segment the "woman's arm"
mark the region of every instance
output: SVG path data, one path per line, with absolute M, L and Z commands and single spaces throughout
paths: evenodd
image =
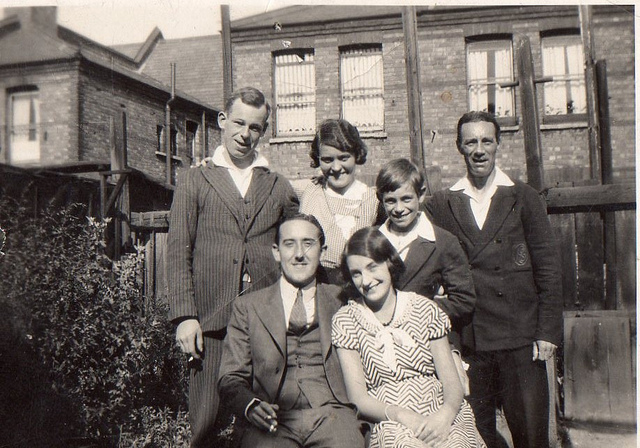
M 359 354 L 356 350 L 350 350 L 342 348 L 337 348 L 337 352 L 344 378 L 348 397 L 350 401 L 356 405 L 360 417 L 376 423 L 389 419 L 399 422 L 411 429 L 416 433 L 418 429 L 422 424 L 424 420 L 424 416 L 402 407 L 393 405 L 388 405 L 370 396 L 367 391 L 365 378 Z
M 431 350 L 434 360 L 437 375 L 443 387 L 443 405 L 438 411 L 426 417 L 423 425 L 416 434 L 422 440 L 426 443 L 433 443 L 437 446 L 445 441 L 448 436 L 452 424 L 460 409 L 463 397 L 463 390 L 454 363 L 447 337 L 442 337 L 431 341 Z

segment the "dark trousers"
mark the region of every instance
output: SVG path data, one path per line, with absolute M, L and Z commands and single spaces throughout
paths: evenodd
M 532 361 L 532 345 L 520 348 L 496 351 L 476 352 L 464 357 L 470 366 L 468 372 L 470 383 L 470 393 L 468 400 L 475 414 L 478 430 L 489 448 L 500 447 L 497 443 L 496 418 L 496 408 L 502 405 L 507 423 L 512 436 L 515 448 L 545 448 L 549 447 L 548 430 L 549 426 L 548 417 L 549 412 L 548 389 L 545 361 Z
M 223 429 L 227 421 L 222 421 L 227 412 L 219 412 L 220 400 L 217 385 L 219 368 L 221 361 L 223 341 L 227 329 L 216 332 L 208 332 L 204 334 L 204 353 L 202 362 L 194 364 L 190 370 L 189 397 L 189 414 L 192 433 L 191 448 L 210 447 L 215 446 L 217 432 Z
M 364 448 L 364 438 L 360 429 L 360 423 L 357 419 L 355 411 L 351 408 L 340 404 L 328 404 L 316 408 L 298 409 L 277 412 L 278 427 L 275 433 L 265 432 L 250 424 L 244 431 L 241 448 L 298 448 L 303 447 L 326 448 Z

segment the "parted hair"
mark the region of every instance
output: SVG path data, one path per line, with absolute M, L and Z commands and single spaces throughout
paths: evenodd
M 499 123 L 494 115 L 490 113 L 482 111 L 471 111 L 462 115 L 458 122 L 457 127 L 457 134 L 456 143 L 459 150 L 462 144 L 461 137 L 461 129 L 464 124 L 474 122 L 488 122 L 493 124 L 495 129 L 495 133 L 496 143 L 500 144 L 500 136 L 501 132 Z
M 348 241 L 343 252 L 341 267 L 344 279 L 347 279 L 348 286 L 354 287 L 346 260 L 350 255 L 360 255 L 371 259 L 377 263 L 381 263 L 386 262 L 394 285 L 406 269 L 404 263 L 395 249 L 388 239 L 375 227 L 365 227 L 355 232 Z
M 392 160 L 385 165 L 379 172 L 376 179 L 376 194 L 378 199 L 382 202 L 385 193 L 393 192 L 407 183 L 411 185 L 418 197 L 425 192 L 425 182 L 426 178 L 423 172 L 412 162 L 405 158 L 398 158 Z
M 280 229 L 283 224 L 289 221 L 300 220 L 308 222 L 314 225 L 318 229 L 319 235 L 319 242 L 322 247 L 325 243 L 325 235 L 323 229 L 321 225 L 315 216 L 303 213 L 295 213 L 290 215 L 284 216 L 280 221 L 277 227 L 275 238 L 275 244 L 279 244 L 280 240 Z
M 240 99 L 244 104 L 252 106 L 256 108 L 266 107 L 267 113 L 265 120 L 265 123 L 268 119 L 271 111 L 271 106 L 261 91 L 253 87 L 243 87 L 232 92 L 225 104 L 225 112 L 229 113 L 231 110 L 236 100 Z
M 356 164 L 361 165 L 365 163 L 368 150 L 366 145 L 361 138 L 357 128 L 344 119 L 327 119 L 321 123 L 319 128 L 312 143 L 309 155 L 312 159 L 310 165 L 313 169 L 320 166 L 319 155 L 321 145 L 331 146 L 345 152 L 352 154 L 355 158 Z

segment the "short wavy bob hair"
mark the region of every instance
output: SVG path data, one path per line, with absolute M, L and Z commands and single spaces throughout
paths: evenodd
M 315 168 L 320 167 L 319 155 L 321 145 L 331 146 L 339 150 L 352 154 L 355 158 L 356 164 L 361 165 L 365 163 L 368 150 L 366 145 L 361 138 L 357 128 L 344 119 L 327 119 L 321 123 L 319 128 L 312 143 L 309 155 L 311 159 L 310 167 Z

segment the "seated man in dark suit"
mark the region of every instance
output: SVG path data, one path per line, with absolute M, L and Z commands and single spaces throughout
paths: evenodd
M 316 273 L 322 253 L 326 250 L 324 232 L 315 217 L 299 214 L 286 219 L 280 224 L 273 249 L 274 258 L 281 264 L 282 275 L 274 285 L 236 299 L 227 329 L 218 384 L 222 401 L 226 403 L 240 419 L 241 447 L 300 447 L 355 448 L 365 446 L 354 408 L 348 402 L 341 369 L 335 350 L 331 347 L 331 318 L 341 305 L 338 297 L 341 290 L 336 286 L 316 283 Z

